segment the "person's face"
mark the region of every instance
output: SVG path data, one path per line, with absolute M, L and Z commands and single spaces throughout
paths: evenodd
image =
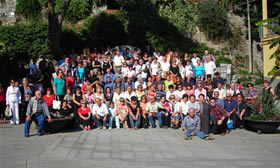
M 105 79 L 107 80 L 107 83 L 110 83 L 110 78 Z
M 96 103 L 99 107 L 101 103 L 100 99 L 96 99 Z
M 188 99 L 187 97 L 184 97 L 183 100 L 185 103 L 189 100 Z
M 13 80 L 12 79 L 10 83 L 11 85 L 12 86 L 14 87 L 15 85 L 15 81 Z
M 140 84 L 138 87 L 139 92 L 140 91 L 142 91 L 142 86 Z
M 235 85 L 232 83 L 230 86 L 231 89 L 235 89 Z
M 185 53 L 184 56 L 185 59 L 188 59 L 188 53 Z
M 196 52 L 195 54 L 194 52 L 193 57 L 196 58 L 197 56 Z
M 179 91 L 182 91 L 183 87 L 182 89 L 182 86 L 179 85 L 178 88 Z
M 111 90 L 108 86 L 106 89 L 106 93 L 110 93 Z
M 198 84 L 198 89 L 201 90 L 202 90 L 202 85 L 200 84 Z
M 158 85 L 158 91 L 161 91 L 162 89 L 162 85 Z
M 193 118 L 195 114 L 194 110 L 192 109 L 190 109 L 189 112 L 190 117 Z
M 199 101 L 202 101 L 200 102 L 204 101 L 204 97 L 203 96 L 199 96 Z
M 71 90 L 69 89 L 66 90 L 67 94 L 71 94 Z
M 153 103 L 155 102 L 155 98 L 153 97 L 151 100 L 152 104 Z
M 141 102 L 146 103 L 147 102 L 147 98 L 146 97 L 142 97 L 141 100 Z
M 216 101 L 215 100 L 211 100 L 210 103 L 211 106 L 215 106 L 216 105 Z
M 80 88 L 76 89 L 76 93 L 80 93 L 82 91 L 79 89 Z
M 117 88 L 116 91 L 118 93 L 120 93 L 121 92 L 120 88 Z
M 214 94 L 214 98 L 216 98 L 216 100 L 219 96 L 219 92 L 215 92 Z
M 110 70 L 109 68 L 105 71 L 109 74 L 110 74 Z
M 208 55 L 208 50 L 205 50 L 204 54 L 205 52 L 205 55 Z
M 23 85 L 27 85 L 28 83 L 28 81 L 27 80 L 23 80 Z
M 266 82 L 264 82 L 264 87 L 268 87 L 270 85 Z
M 125 104 L 125 100 L 124 99 L 120 99 L 120 102 L 123 106 Z
M 65 102 L 63 102 L 62 106 L 65 107 L 67 107 L 67 103 Z
M 127 90 L 130 94 L 132 92 L 132 88 L 130 87 L 128 87 Z
M 187 87 L 187 90 L 191 90 L 191 86 L 189 84 Z
M 165 103 L 166 99 L 165 101 L 165 97 L 162 97 L 161 99 L 161 103 Z
M 131 100 L 132 104 L 135 104 L 133 105 L 137 104 L 137 101 L 136 100 Z
M 195 98 L 192 96 L 191 95 L 190 100 L 192 103 L 195 102 Z
M 244 98 L 240 95 L 237 96 L 237 101 L 241 102 L 243 99 Z
M 230 94 L 227 94 L 226 97 L 229 102 L 232 98 Z
M 201 76 L 198 76 L 198 80 L 201 80 Z
M 67 64 L 69 62 L 69 58 L 66 58 L 65 61 Z
M 248 89 L 251 90 L 253 89 L 253 86 L 252 85 L 248 85 Z
M 119 83 L 121 83 L 121 79 L 119 78 L 117 78 L 116 82 Z
M 114 108 L 114 104 L 112 102 L 110 105 L 111 110 L 112 109 Z
M 51 91 L 49 90 L 47 90 L 47 94 L 50 95 L 51 95 Z
M 197 64 L 200 65 L 201 61 L 199 60 L 197 60 Z
M 36 97 L 39 101 L 42 97 L 42 93 L 39 91 L 38 90 L 35 94 Z
M 219 83 L 218 86 L 219 90 L 220 89 L 222 88 L 222 84 Z
M 120 51 L 117 51 L 117 56 L 120 56 Z
M 58 76 L 61 77 L 62 77 L 63 73 L 62 70 L 60 70 Z

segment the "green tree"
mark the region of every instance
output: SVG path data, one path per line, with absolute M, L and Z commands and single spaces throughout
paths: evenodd
M 199 23 L 199 27 L 205 32 L 208 38 L 215 40 L 222 40 L 227 38 L 231 36 L 231 30 L 227 15 L 227 13 L 225 9 L 219 6 L 217 2 L 213 0 L 209 0 L 211 1 L 202 2 L 200 6 L 200 8 L 198 12 Z

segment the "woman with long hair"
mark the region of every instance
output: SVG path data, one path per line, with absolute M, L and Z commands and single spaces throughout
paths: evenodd
M 11 124 L 19 124 L 19 104 L 21 104 L 21 94 L 19 89 L 16 85 L 15 87 L 15 81 L 13 80 L 10 81 L 10 85 L 7 89 L 6 96 L 6 105 L 11 107 L 10 108 L 12 109 L 12 114 L 13 112 L 12 118 L 10 120 Z

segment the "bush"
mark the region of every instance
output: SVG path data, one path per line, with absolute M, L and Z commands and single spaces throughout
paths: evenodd
M 16 25 L 12 26 L 4 26 L 0 27 L 0 42 L 3 47 L 4 45 L 5 51 L 1 51 L 1 56 L 9 57 L 13 59 L 17 59 L 23 61 L 23 60 L 27 60 L 31 57 L 35 57 L 41 55 L 45 55 L 50 53 L 49 43 L 48 29 L 48 25 L 46 24 L 42 24 L 37 24 Z
M 223 56 L 221 56 L 216 59 L 216 63 L 217 67 L 221 65 L 219 64 L 232 64 L 232 60 Z
M 40 15 L 41 9 L 41 5 L 38 0 L 17 0 L 16 3 L 16 14 L 24 17 L 26 20 L 31 21 L 37 21 Z
M 220 7 L 218 3 L 213 0 L 202 2 L 198 13 L 199 26 L 206 34 L 208 38 L 215 40 L 222 40 L 227 38 L 231 36 L 231 30 L 228 19 L 226 10 Z

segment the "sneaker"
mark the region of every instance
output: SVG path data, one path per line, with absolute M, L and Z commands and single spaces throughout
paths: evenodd
M 120 127 L 117 127 L 117 129 L 120 129 Z
M 186 140 L 192 140 L 192 137 L 188 137 L 186 134 L 184 138 Z
M 113 127 L 109 127 L 109 130 L 113 129 L 111 128 Z
M 103 126 L 103 130 L 106 130 L 108 128 L 104 127 Z
M 88 131 L 92 130 L 90 129 L 92 128 L 88 127 Z
M 96 129 L 100 130 L 102 128 L 98 127 Z
M 14 123 L 11 119 L 10 123 L 13 125 Z
M 89 129 L 86 127 L 83 129 L 86 131 Z
M 16 125 L 19 125 L 19 122 L 17 120 Z
M 156 128 L 156 126 L 152 126 L 152 128 Z
M 212 140 L 215 139 L 209 136 L 204 138 L 206 140 Z
M 25 138 L 28 138 L 30 136 L 28 135 L 24 135 Z

